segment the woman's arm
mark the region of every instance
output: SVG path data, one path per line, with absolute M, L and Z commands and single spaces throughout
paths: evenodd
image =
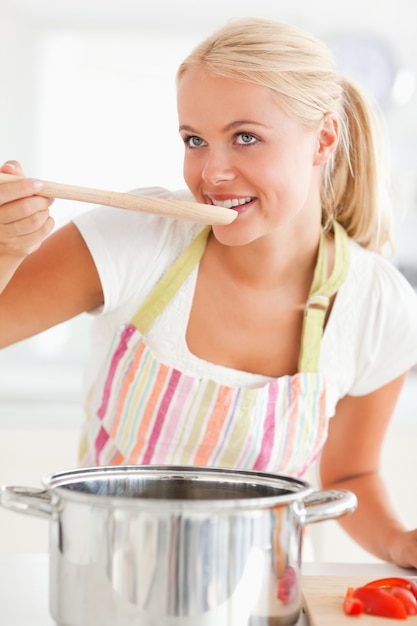
M 37 181 L 29 179 L 0 184 L 0 294 L 13 276 L 16 270 L 26 257 L 37 249 L 53 229 L 54 222 L 49 213 L 49 207 L 53 200 L 36 195 L 39 190 Z M 2 167 L 0 171 L 15 174 L 22 174 L 19 164 L 15 162 L 10 162 Z
M 358 509 L 351 515 L 339 520 L 342 526 L 355 541 L 377 557 L 404 567 L 417 567 L 417 530 L 408 531 L 400 520 L 390 501 L 386 486 L 379 472 L 381 451 L 385 434 L 406 376 L 403 375 L 373 393 L 359 397 L 347 396 L 338 403 L 336 414 L 330 421 L 328 438 L 323 450 L 320 467 L 321 480 L 323 488 L 345 488 L 355 493 L 358 498 Z
M 101 285 L 95 265 L 82 237 L 74 225 L 69 224 L 52 235 L 53 221 L 49 214 L 50 200 L 35 195 L 37 190 L 31 181 L 0 183 L 0 348 L 33 335 L 82 312 L 87 311 L 101 304 L 103 297 Z M 17 164 L 14 173 L 21 174 L 20 168 Z M 3 170 L 11 173 L 10 167 Z

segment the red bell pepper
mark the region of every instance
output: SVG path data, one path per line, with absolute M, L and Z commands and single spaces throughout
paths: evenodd
M 405 608 L 408 615 L 417 615 L 417 600 L 410 590 L 404 587 L 394 587 L 386 590 L 392 594 L 392 595 L 400 600 L 403 604 Z
M 353 597 L 353 593 L 354 589 L 353 587 L 349 587 L 345 595 L 343 608 L 346 615 L 353 616 L 357 616 L 364 612 L 364 607 L 363 602 L 359 599 Z
M 363 612 L 369 614 L 400 619 L 406 619 L 408 615 L 417 615 L 417 583 L 413 580 L 409 578 L 395 577 L 388 577 L 371 581 L 361 587 L 355 588 L 348 588 L 344 601 L 344 610 L 347 615 L 358 615 Z
M 364 586 L 371 587 L 391 589 L 395 587 L 409 589 L 417 600 L 417 583 L 411 579 L 407 578 L 397 577 L 388 577 L 371 581 Z
M 362 601 L 364 608 L 364 613 L 391 618 L 402 619 L 407 619 L 407 612 L 403 603 L 386 589 L 377 587 L 367 586 L 362 586 L 353 590 L 352 597 Z

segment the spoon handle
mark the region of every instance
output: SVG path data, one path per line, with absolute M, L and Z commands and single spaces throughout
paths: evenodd
M 175 218 L 189 220 L 199 223 L 214 225 L 228 225 L 236 218 L 237 214 L 236 210 L 205 204 L 171 199 L 142 196 L 129 193 L 124 193 L 71 185 L 48 181 L 40 181 L 44 184 L 37 195 L 78 201 L 155 214 Z M 0 180 L 5 182 L 25 178 L 3 173 L 0 173 Z

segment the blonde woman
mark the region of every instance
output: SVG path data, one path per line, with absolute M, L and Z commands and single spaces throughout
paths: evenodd
M 417 361 L 417 299 L 413 290 L 383 254 L 390 246 L 390 226 L 377 124 L 373 112 L 357 88 L 337 73 L 326 46 L 291 25 L 252 19 L 232 22 L 197 47 L 178 70 L 178 128 L 185 147 L 184 176 L 188 191 L 176 193 L 157 188 L 139 192 L 234 208 L 239 216 L 229 225 L 204 228 L 194 223 L 100 207 L 85 213 L 52 235 L 53 222 L 38 180 L 13 181 L 0 185 L 0 345 L 13 343 L 88 310 L 95 318 L 86 382 L 86 418 L 80 453 L 82 465 L 152 463 L 229 466 L 300 476 L 318 462 L 323 487 L 347 487 L 358 495 L 359 509 L 342 523 L 351 536 L 374 555 L 402 566 L 417 566 L 417 531 L 408 531 L 391 507 L 378 467 L 382 442 L 407 372 Z M 20 164 L 8 161 L 1 171 L 21 175 Z

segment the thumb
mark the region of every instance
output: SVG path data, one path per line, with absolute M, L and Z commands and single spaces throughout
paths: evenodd
M 10 160 L 4 163 L 0 168 L 1 172 L 10 174 L 14 175 L 23 176 L 23 171 L 22 167 L 18 161 Z

